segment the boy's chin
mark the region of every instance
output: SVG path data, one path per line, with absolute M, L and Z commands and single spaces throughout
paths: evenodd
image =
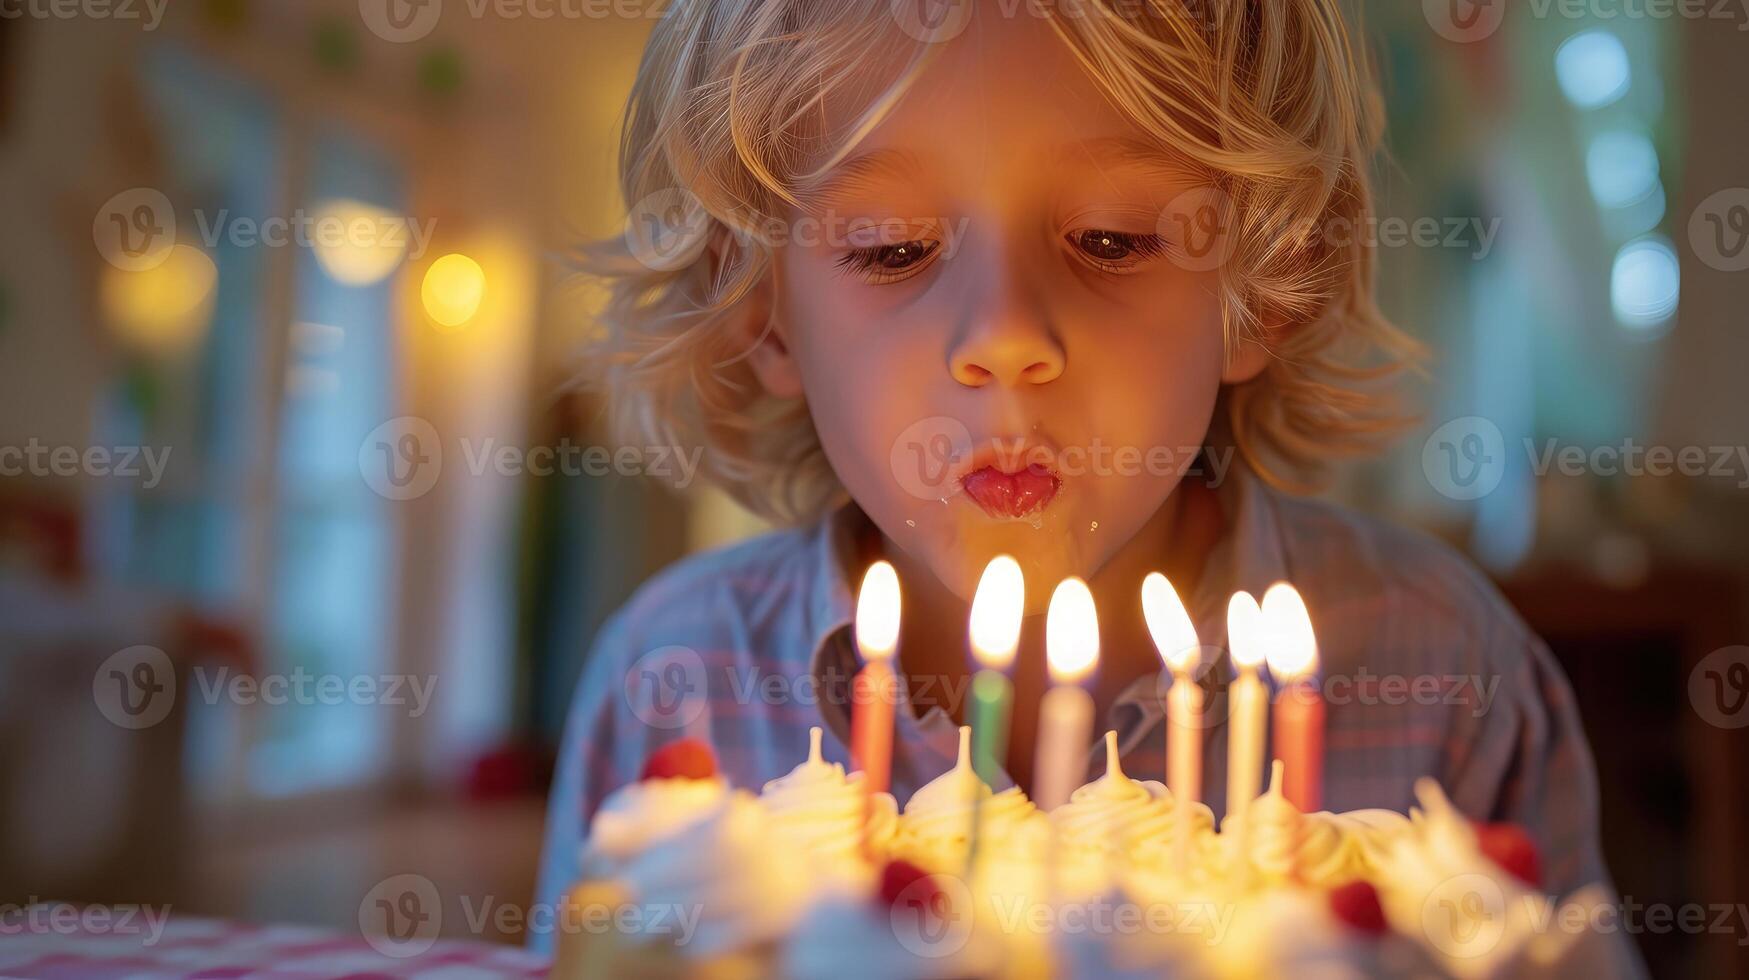
M 974 596 L 987 563 L 998 554 L 1008 554 L 1018 562 L 1024 575 L 1026 591 L 1026 616 L 1041 615 L 1047 611 L 1051 595 L 1062 580 L 1072 576 L 1087 578 L 1103 563 L 1103 556 L 1089 555 L 1066 534 L 1059 532 L 1053 535 L 983 543 L 981 547 L 928 548 L 930 553 L 924 556 L 926 562 L 944 586 L 965 601 L 970 602 Z

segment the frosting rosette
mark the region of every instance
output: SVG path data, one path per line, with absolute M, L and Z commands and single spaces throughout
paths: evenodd
M 1017 786 L 996 793 L 977 776 L 970 759 L 970 727 L 961 727 L 957 764 L 915 792 L 900 817 L 895 852 L 920 866 L 937 871 L 961 871 L 966 865 L 971 841 L 973 814 L 977 815 L 979 848 L 1040 850 L 1047 831 L 1044 817 Z
M 700 779 L 677 777 L 646 779 L 623 786 L 606 797 L 594 817 L 589 840 L 584 847 L 582 866 L 586 877 L 611 878 L 629 859 L 679 834 L 708 817 L 730 793 L 728 785 L 720 776 Z
M 893 797 L 883 792 L 871 798 L 865 793 L 863 772 L 847 773 L 841 764 L 825 762 L 822 756 L 822 728 L 815 727 L 811 729 L 809 758 L 782 777 L 766 782 L 760 799 L 777 839 L 794 844 L 813 859 L 827 862 L 828 868 L 851 873 L 866 869 L 865 853 L 878 858 L 886 855 L 896 831 L 897 809 Z M 866 832 L 868 848 L 863 847 Z
M 793 850 L 771 847 L 767 812 L 749 792 L 733 791 L 717 802 L 703 819 L 689 826 L 686 832 L 643 850 L 625 862 L 618 875 L 631 900 L 642 908 L 682 910 L 698 915 L 696 930 L 681 951 L 692 956 L 710 956 L 773 941 L 786 934 L 803 913 L 810 893 L 804 861 Z

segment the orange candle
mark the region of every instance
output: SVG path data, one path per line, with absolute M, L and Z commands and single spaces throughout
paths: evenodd
M 890 784 L 894 715 L 898 682 L 891 662 L 898 638 L 900 617 L 900 594 L 896 572 L 890 564 L 881 560 L 870 567 L 862 583 L 856 611 L 855 636 L 864 664 L 853 682 L 852 741 L 853 761 L 863 773 L 864 790 L 872 802 L 873 795 L 887 791 Z
M 1322 778 L 1325 707 L 1317 682 L 1318 653 L 1309 614 L 1301 596 L 1290 584 L 1276 583 L 1265 594 L 1262 607 L 1271 643 L 1267 655 L 1269 670 L 1279 683 L 1273 714 L 1274 757 L 1283 763 L 1283 794 L 1303 814 L 1322 808 Z

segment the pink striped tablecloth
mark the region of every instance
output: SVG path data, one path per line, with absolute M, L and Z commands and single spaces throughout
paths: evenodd
M 91 916 L 76 922 L 0 920 L 0 977 L 27 980 L 302 980 L 341 978 L 349 980 L 493 980 L 497 978 L 543 978 L 549 961 L 517 947 L 480 942 L 447 940 L 403 942 L 298 926 L 252 925 L 209 919 L 170 916 L 154 939 L 137 918 L 126 930 L 111 922 L 93 930 Z

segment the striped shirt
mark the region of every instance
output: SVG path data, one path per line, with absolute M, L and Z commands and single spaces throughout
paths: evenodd
M 1327 714 L 1324 805 L 1335 812 L 1377 807 L 1407 812 L 1417 777 L 1434 776 L 1460 810 L 1473 818 L 1521 823 L 1540 845 L 1547 889 L 1559 896 L 1589 882 L 1608 883 L 1598 847 L 1596 777 L 1569 686 L 1546 648 L 1481 574 L 1456 553 L 1426 536 L 1385 525 L 1324 502 L 1277 493 L 1239 466 L 1219 488 L 1225 528 L 1187 605 L 1205 647 L 1225 647 L 1227 601 L 1238 588 L 1260 595 L 1273 581 L 1290 580 L 1305 598 L 1317 630 Z M 579 874 L 579 851 L 591 817 L 606 794 L 637 777 L 647 756 L 666 742 L 689 735 L 709 740 L 730 783 L 754 790 L 806 759 L 810 726 L 823 726 L 826 759 L 849 764 L 849 684 L 859 662 L 851 638 L 853 587 L 845 578 L 862 513 L 850 505 L 811 527 L 783 531 L 682 561 L 652 579 L 603 627 L 587 660 L 570 712 L 551 798 L 537 901 L 551 904 Z M 952 765 L 957 724 L 940 705 L 915 710 L 900 687 L 893 752 L 893 792 L 902 805 L 915 789 Z M 1138 678 L 1115 700 L 1101 729 L 1118 731 L 1124 769 L 1135 778 L 1164 779 L 1164 676 Z M 1205 802 L 1220 816 L 1226 804 L 1225 657 L 1203 675 L 1210 718 L 1204 741 Z M 1104 771 L 1103 752 L 1089 745 L 1087 779 Z M 551 937 L 530 936 L 541 948 Z

